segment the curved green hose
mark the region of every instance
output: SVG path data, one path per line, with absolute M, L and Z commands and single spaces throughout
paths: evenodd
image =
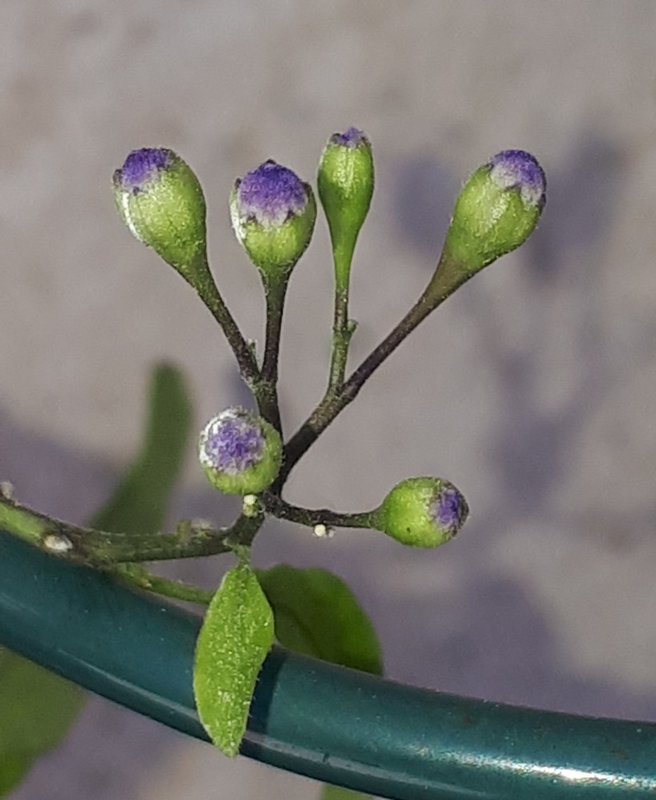
M 656 797 L 656 724 L 586 718 L 488 703 L 409 687 L 300 656 L 275 647 L 268 658 L 258 682 L 242 754 L 317 779 L 400 800 L 559 800 Z M 206 738 L 196 716 L 192 691 L 192 659 L 200 618 L 119 585 L 100 573 L 63 563 L 0 532 L 0 643 L 89 689 L 190 735 Z

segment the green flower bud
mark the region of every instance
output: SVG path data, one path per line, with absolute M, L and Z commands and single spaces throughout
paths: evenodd
M 121 168 L 115 171 L 113 179 L 116 206 L 120 216 L 136 238 L 156 251 L 160 257 L 179 271 L 189 280 L 193 265 L 199 261 L 204 261 L 206 248 L 205 201 L 198 179 L 186 163 L 171 150 L 160 148 L 144 148 L 130 153 Z
M 444 479 L 428 477 L 419 477 L 404 480 L 393 488 L 386 497 L 381 505 L 373 514 L 373 526 L 405 545 L 427 548 L 436 547 L 448 541 L 459 532 L 467 518 L 469 509 L 464 497 L 454 485 Z
M 443 258 L 456 264 L 469 275 L 489 264 L 501 256 L 519 247 L 535 229 L 546 201 L 546 181 L 544 173 L 536 159 L 528 153 L 520 150 L 507 150 L 496 155 L 485 165 L 476 170 L 465 184 L 457 200 L 444 248 Z
M 208 422 L 201 433 L 199 443 L 199 460 L 210 483 L 224 494 L 237 495 L 255 495 L 265 490 L 277 478 L 282 462 L 282 444 L 280 436 L 273 426 L 257 415 L 240 408 L 229 408 Z
M 301 181 L 295 173 L 270 159 L 242 178 L 236 181 L 230 197 L 230 207 L 232 223 L 237 239 L 246 251 L 249 257 L 267 281 L 286 281 L 292 269 L 310 243 L 316 216 L 316 205 L 311 187 Z
M 359 232 L 369 211 L 374 185 L 374 169 L 371 145 L 364 133 L 352 127 L 344 133 L 331 136 L 322 154 L 318 174 L 318 192 L 328 222 L 333 250 L 335 255 L 336 281 L 339 288 L 346 288 L 353 253 Z

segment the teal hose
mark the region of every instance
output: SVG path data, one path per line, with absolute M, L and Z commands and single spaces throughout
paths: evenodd
M 316 779 L 399 800 L 594 800 L 656 797 L 656 724 L 587 718 L 518 708 L 407 687 L 369 675 L 337 667 L 275 648 L 268 658 L 258 682 L 242 754 Z M 192 659 L 200 618 L 113 582 L 103 575 L 64 563 L 0 532 L 0 643 L 93 691 L 192 736 L 206 738 L 195 711 L 192 692 Z

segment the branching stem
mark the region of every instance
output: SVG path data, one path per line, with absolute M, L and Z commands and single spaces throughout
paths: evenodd
M 295 465 L 321 434 L 346 406 L 353 401 L 369 378 L 419 324 L 463 283 L 471 276 L 456 263 L 442 258 L 430 282 L 418 300 L 390 333 L 370 354 L 340 387 L 334 391 L 329 390 L 308 418 L 285 446 L 285 457 L 281 473 L 273 489 L 280 490 Z
M 341 513 L 326 509 L 309 509 L 289 504 L 278 495 L 266 492 L 261 498 L 265 510 L 273 516 L 312 528 L 321 525 L 329 527 L 368 528 L 372 527 L 375 511 L 352 513 Z
M 26 542 L 50 554 L 68 561 L 92 567 L 105 569 L 118 564 L 187 558 L 213 555 L 231 551 L 236 546 L 249 546 L 263 521 L 262 514 L 251 517 L 241 516 L 231 527 L 216 529 L 188 522 L 181 522 L 173 534 L 133 534 L 106 532 L 77 526 L 47 517 L 5 497 L 0 497 L 0 528 L 9 532 Z

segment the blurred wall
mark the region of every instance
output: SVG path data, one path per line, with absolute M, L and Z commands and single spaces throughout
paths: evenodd
M 375 505 L 394 482 L 409 475 L 438 474 L 457 482 L 469 499 L 473 518 L 456 542 L 431 555 L 409 552 L 375 534 L 342 532 L 329 541 L 314 540 L 307 531 L 275 526 L 258 540 L 257 559 L 329 566 L 351 581 L 382 635 L 388 673 L 397 679 L 487 698 L 592 713 L 656 719 L 654 525 L 656 279 L 653 274 L 656 204 L 656 5 L 648 0 L 532 0 L 250 2 L 246 0 L 4 1 L 0 9 L 2 291 L 0 295 L 0 478 L 13 481 L 18 497 L 49 513 L 83 521 L 105 496 L 138 440 L 147 371 L 160 358 L 184 364 L 197 400 L 198 423 L 245 396 L 226 347 L 211 319 L 181 280 L 123 229 L 113 209 L 110 176 L 132 147 L 171 146 L 188 160 L 202 179 L 208 200 L 212 263 L 219 283 L 245 333 L 262 339 L 263 305 L 258 279 L 231 235 L 225 201 L 232 181 L 270 156 L 313 181 L 320 150 L 330 134 L 355 123 L 370 135 L 376 156 L 377 190 L 353 271 L 352 314 L 360 323 L 351 352 L 356 365 L 417 298 L 432 271 L 457 189 L 469 172 L 501 148 L 520 147 L 536 153 L 546 169 L 550 186 L 544 220 L 531 242 L 466 285 L 395 354 L 292 476 L 288 496 L 301 504 L 355 509 Z M 234 764 L 205 747 L 94 698 L 70 741 L 38 767 L 16 797 L 79 800 L 281 797 L 309 797 L 315 786 L 240 759 Z M 291 284 L 280 371 L 286 430 L 299 425 L 325 388 L 332 299 L 327 234 L 322 220 Z M 225 519 L 228 512 L 205 487 L 191 456 L 176 512 Z M 215 564 L 204 567 L 203 580 L 216 582 Z

